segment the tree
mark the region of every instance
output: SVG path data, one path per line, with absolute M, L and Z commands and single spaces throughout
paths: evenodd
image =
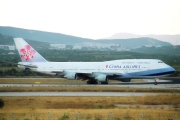
M 0 100 L 0 108 L 3 108 L 4 106 L 4 102 L 1 98 Z

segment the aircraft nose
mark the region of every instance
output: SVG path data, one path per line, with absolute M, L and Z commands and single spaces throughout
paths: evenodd
M 176 71 L 173 67 L 169 67 L 168 70 L 169 72 L 174 73 Z

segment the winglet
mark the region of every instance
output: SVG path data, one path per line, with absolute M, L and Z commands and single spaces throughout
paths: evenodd
M 22 38 L 14 38 L 14 41 L 17 49 L 19 53 L 20 57 L 23 63 L 24 62 L 47 62 L 47 60 L 45 59 L 32 47 Z

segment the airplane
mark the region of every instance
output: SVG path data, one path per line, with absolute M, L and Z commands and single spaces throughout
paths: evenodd
M 169 75 L 175 72 L 174 68 L 166 64 L 162 61 L 157 59 L 124 59 L 107 61 L 99 62 L 52 62 L 48 61 L 44 58 L 31 46 L 22 38 L 13 38 L 22 61 L 23 62 L 18 62 L 18 67 L 19 67 L 25 70 L 30 70 L 46 74 L 53 75 L 57 75 L 60 77 L 65 78 L 71 80 L 78 80 L 76 79 L 88 80 L 86 84 L 97 84 L 99 83 L 104 84 L 108 84 L 108 81 L 113 79 L 114 80 L 118 80 L 124 82 L 130 82 L 132 78 L 133 79 L 154 79 L 154 83 L 156 86 L 159 79 L 159 77 Z

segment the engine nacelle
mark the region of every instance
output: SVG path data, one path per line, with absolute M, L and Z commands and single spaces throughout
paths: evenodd
M 77 80 L 77 76 L 76 73 L 74 73 L 70 72 L 72 73 L 67 73 L 64 77 L 70 80 Z
M 97 80 L 99 81 L 97 82 L 107 82 L 107 76 L 103 74 L 101 74 L 96 77 L 94 78 Z
M 130 79 L 123 79 L 120 81 L 125 82 L 130 82 L 132 80 Z

